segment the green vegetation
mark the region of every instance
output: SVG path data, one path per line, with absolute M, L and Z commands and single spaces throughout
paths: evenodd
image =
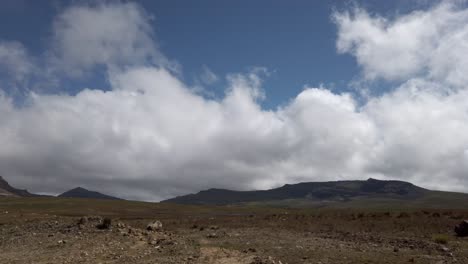
M 434 235 L 432 238 L 435 243 L 442 244 L 448 244 L 450 237 L 448 235 L 444 234 L 436 234 L 438 235 Z

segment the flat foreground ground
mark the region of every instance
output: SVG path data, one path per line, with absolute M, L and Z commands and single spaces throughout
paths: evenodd
M 182 206 L 176 205 L 120 201 L 101 201 L 80 199 L 33 198 L 0 198 L 0 263 L 223 263 L 320 263 L 324 264 L 353 263 L 422 263 L 468 263 L 468 238 L 456 238 L 452 229 L 463 219 L 468 219 L 468 211 L 452 210 L 432 210 L 416 209 L 405 211 L 378 209 L 366 210 L 324 209 L 320 210 L 224 207 Z M 163 224 L 163 231 L 146 231 L 146 225 L 153 220 L 160 220 Z M 103 230 L 96 228 L 101 218 L 107 217 L 112 219 L 112 228 Z

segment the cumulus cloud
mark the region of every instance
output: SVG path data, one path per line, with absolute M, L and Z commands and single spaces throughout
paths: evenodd
M 226 96 L 220 101 L 208 100 L 191 92 L 191 90 L 165 69 L 150 67 L 140 67 L 110 75 L 113 91 L 85 90 L 75 96 L 57 95 L 31 95 L 29 107 L 17 109 L 4 97 L 2 104 L 3 121 L 0 126 L 2 146 L 0 164 L 5 173 L 16 176 L 16 181 L 24 177 L 24 184 L 30 184 L 39 191 L 58 191 L 65 185 L 90 184 L 98 182 L 108 182 L 110 192 L 115 192 L 111 187 L 125 187 L 130 180 L 147 183 L 139 188 L 157 197 L 213 186 L 245 189 L 269 187 L 288 182 L 291 178 L 308 179 L 334 178 L 350 173 L 356 166 L 354 148 L 365 141 L 370 126 L 355 113 L 355 104 L 349 95 L 334 95 L 327 90 L 317 89 L 306 89 L 290 107 L 274 112 L 262 110 L 257 101 L 261 82 L 256 74 L 232 75 Z M 329 118 L 333 123 L 318 122 L 324 117 Z M 334 151 L 336 147 L 342 148 L 339 152 Z M 50 186 L 51 182 L 60 184 Z
M 211 99 L 198 94 L 165 65 L 146 63 L 147 52 L 118 52 L 128 45 L 128 39 L 110 38 L 109 50 L 90 59 L 83 59 L 64 48 L 61 58 L 66 58 L 68 67 L 80 70 L 99 64 L 107 65 L 122 64 L 128 67 L 109 67 L 107 74 L 111 89 L 107 91 L 84 89 L 75 95 L 30 93 L 25 106 L 17 107 L 9 96 L 0 94 L 0 173 L 16 184 L 40 192 L 58 193 L 78 185 L 127 198 L 156 200 L 212 187 L 239 189 L 262 189 L 300 181 L 314 181 L 377 178 L 407 180 L 426 187 L 450 190 L 467 191 L 468 177 L 468 92 L 461 77 L 449 77 L 468 70 L 462 62 L 447 66 L 435 59 L 435 50 L 450 45 L 439 37 L 463 28 L 458 24 L 443 21 L 460 20 L 464 11 L 455 9 L 452 4 L 445 2 L 428 10 L 415 12 L 392 19 L 371 16 L 361 9 L 334 15 L 339 31 L 337 43 L 339 51 L 351 53 L 363 67 L 364 73 L 367 77 L 403 80 L 400 86 L 378 97 L 372 97 L 363 103 L 358 103 L 352 94 L 332 92 L 324 88 L 307 87 L 287 104 L 272 110 L 262 109 L 260 102 L 265 98 L 261 70 L 229 75 L 225 95 L 219 99 Z M 146 13 L 133 4 L 112 4 L 98 7 L 73 7 L 62 14 L 60 20 L 79 9 L 98 16 L 112 10 L 130 9 L 136 12 L 130 21 L 146 21 L 143 32 L 149 31 Z M 84 57 L 103 48 L 102 43 L 90 41 L 89 47 L 82 41 Z M 443 30 L 427 33 L 427 29 L 414 26 L 434 21 L 443 24 Z M 408 26 L 412 32 L 409 45 L 395 39 L 408 33 Z M 462 44 L 455 43 L 459 58 L 467 54 Z M 153 50 L 152 37 L 148 39 L 148 50 Z M 435 69 L 448 69 L 441 74 Z M 415 65 L 403 65 L 412 61 Z M 393 65 L 381 66 L 387 62 Z
M 53 29 L 53 49 L 51 53 L 51 59 L 57 68 L 62 70 L 70 76 L 79 76 L 88 71 L 93 70 L 96 66 L 101 65 L 112 68 L 133 65 L 156 65 L 170 67 L 176 67 L 159 52 L 151 25 L 151 16 L 144 11 L 140 6 L 134 3 L 124 3 L 120 4 L 100 4 L 96 6 L 84 5 L 70 7 L 58 16 L 54 22 Z
M 433 78 L 438 81 L 442 81 L 447 85 L 455 87 L 465 86 L 468 81 L 468 77 L 463 71 L 468 65 L 468 57 L 463 55 L 467 52 L 468 30 L 468 10 L 460 7 L 459 3 L 455 1 L 444 1 L 428 10 L 416 11 L 390 19 L 377 15 L 371 15 L 365 9 L 355 8 L 353 10 L 334 14 L 333 18 L 338 27 L 337 50 L 342 53 L 349 53 L 355 56 L 360 66 L 362 66 L 364 75 L 367 79 L 406 80 L 419 76 L 427 78 Z

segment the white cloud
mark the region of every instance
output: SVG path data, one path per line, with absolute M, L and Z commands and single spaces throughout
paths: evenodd
M 338 34 L 337 47 L 339 52 L 353 54 L 356 58 L 358 63 L 362 66 L 364 75 L 368 79 L 382 78 L 389 80 L 407 80 L 419 76 L 431 78 L 457 88 L 461 86 L 465 87 L 468 80 L 462 69 L 466 69 L 468 65 L 468 44 L 468 9 L 462 8 L 456 1 L 444 1 L 426 11 L 416 11 L 390 19 L 375 15 L 371 15 L 365 10 L 356 8 L 351 11 L 333 14 L 334 20 L 338 27 Z
M 0 43 L 0 67 L 13 79 L 17 81 L 23 80 L 33 69 L 33 64 L 30 60 L 26 50 L 22 44 L 17 42 L 10 42 L 4 41 Z
M 129 45 L 128 39 L 111 38 L 108 54 L 81 60 L 67 48 L 60 49 L 67 66 L 81 71 L 102 64 L 108 65 L 121 64 L 129 67 L 109 67 L 110 91 L 86 89 L 75 95 L 30 94 L 26 106 L 16 107 L 7 95 L 0 95 L 0 173 L 16 184 L 40 192 L 58 192 L 80 185 L 127 198 L 155 200 L 211 187 L 241 189 L 266 188 L 299 181 L 317 181 L 374 177 L 406 180 L 431 188 L 468 191 L 468 158 L 468 94 L 463 77 L 455 73 L 467 71 L 463 62 L 463 45 L 450 40 L 439 40 L 436 48 L 443 50 L 448 43 L 456 43 L 448 50 L 460 52 L 453 66 L 439 60 L 432 44 L 426 45 L 426 35 L 431 41 L 445 36 L 461 25 L 445 22 L 459 19 L 464 10 L 455 11 L 451 5 L 444 3 L 429 10 L 412 13 L 390 20 L 370 16 L 359 8 L 353 15 L 336 14 L 339 31 L 338 46 L 342 52 L 351 52 L 361 64 L 367 77 L 407 80 L 396 89 L 378 97 L 371 97 L 366 103 L 358 104 L 351 93 L 334 93 L 327 89 L 308 87 L 283 107 L 273 110 L 262 109 L 259 102 L 266 96 L 262 87 L 262 70 L 257 69 L 245 74 L 229 74 L 225 97 L 218 99 L 208 99 L 196 93 L 165 66 L 146 63 L 143 58 L 152 52 L 115 52 Z M 130 21 L 145 21 L 146 14 L 135 5 L 115 4 L 84 9 L 86 14 L 106 17 L 109 10 L 139 10 Z M 101 41 L 90 41 L 89 47 L 82 42 L 84 54 L 93 54 L 102 48 Z M 439 21 L 443 29 L 428 33 L 427 29 L 415 25 Z M 404 36 L 409 29 L 412 33 L 408 43 L 393 42 L 396 37 Z M 66 11 L 61 17 L 68 16 L 75 7 Z
M 159 51 L 154 39 L 154 34 L 150 22 L 151 18 L 139 5 L 132 3 L 123 3 L 121 4 L 99 4 L 95 6 L 84 5 L 70 7 L 57 17 L 54 23 L 53 32 L 54 32 L 53 41 L 52 59 L 57 68 L 72 76 L 78 76 L 87 71 L 92 70 L 98 65 L 103 65 L 110 68 L 133 65 L 156 65 L 173 66 Z
M 4 174 L 22 177 L 40 191 L 51 191 L 50 182 L 64 181 L 54 188 L 57 192 L 63 186 L 108 181 L 109 192 L 114 193 L 116 187 L 124 187 L 128 181 L 147 182 L 139 188 L 148 192 L 153 191 L 155 197 L 215 186 L 235 188 L 269 187 L 290 181 L 290 177 L 305 179 L 317 179 L 350 173 L 354 168 L 354 148 L 367 140 L 369 124 L 355 113 L 355 104 L 349 95 L 335 95 L 323 89 L 306 89 L 290 106 L 277 112 L 263 111 L 256 101 L 259 97 L 260 81 L 257 75 L 253 74 L 231 76 L 227 95 L 220 101 L 208 100 L 194 93 L 166 70 L 149 67 L 142 67 L 110 75 L 113 91 L 84 90 L 75 96 L 55 95 L 33 95 L 28 108 L 17 109 L 4 100 L 2 112 L 3 120 L 0 126 L 2 146 L 0 161 Z M 318 122 L 324 117 L 329 118 L 333 123 Z M 336 152 L 336 147 L 340 147 L 342 151 Z M 343 132 L 337 133 L 337 128 Z
M 372 99 L 365 107 L 364 111 L 379 129 L 379 139 L 374 144 L 366 171 L 378 173 L 387 177 L 405 179 L 409 178 L 433 188 L 438 188 L 468 191 L 463 187 L 468 181 L 466 175 L 468 171 L 468 163 L 464 156 L 464 152 L 468 145 L 468 107 L 468 90 L 459 90 L 448 94 L 443 91 L 431 89 L 431 84 L 421 80 L 412 80 L 394 92 L 379 98 Z
M 31 76 L 37 69 L 34 64 L 27 51 L 21 43 L 12 41 L 0 41 L 0 93 L 5 93 L 7 86 L 8 88 L 8 94 L 12 96 L 17 96 L 28 92 L 28 82 Z

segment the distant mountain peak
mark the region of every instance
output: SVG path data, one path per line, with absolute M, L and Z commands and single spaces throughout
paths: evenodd
M 118 198 L 104 194 L 101 193 L 96 191 L 92 191 L 82 187 L 76 187 L 59 195 L 57 196 L 59 197 L 74 198 L 82 198 L 97 199 L 116 200 L 120 200 L 120 198 Z
M 87 188 L 79 187 L 75 187 L 77 188 L 74 188 L 68 191 L 90 191 L 86 189 Z

